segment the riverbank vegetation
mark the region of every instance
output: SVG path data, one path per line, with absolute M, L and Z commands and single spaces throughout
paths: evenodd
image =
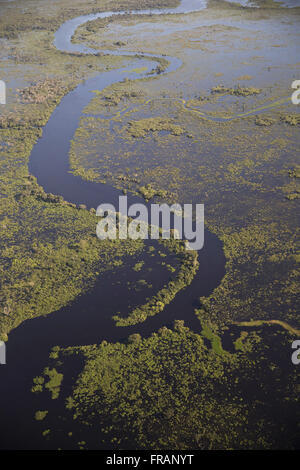
M 146 199 L 158 195 L 157 199 L 171 202 L 206 201 L 206 223 L 222 238 L 227 261 L 227 273 L 220 287 L 216 289 L 210 300 L 205 299 L 208 315 L 222 327 L 226 322 L 253 319 L 279 320 L 291 322 L 291 327 L 297 328 L 295 278 L 297 270 L 297 257 L 294 206 L 298 189 L 297 179 L 289 176 L 295 167 L 296 160 L 297 136 L 292 127 L 281 119 L 288 104 L 268 111 L 268 119 L 272 118 L 272 126 L 257 126 L 255 115 L 230 122 L 207 121 L 193 114 L 178 101 L 168 98 L 153 100 L 149 103 L 143 102 L 141 91 L 135 97 L 123 100 L 117 105 L 116 118 L 108 121 L 103 118 L 92 118 L 92 122 L 83 119 L 72 146 L 72 159 L 74 167 L 87 171 L 92 168 L 108 181 L 127 191 L 138 192 L 141 187 L 153 188 L 153 192 L 146 193 Z M 135 137 L 128 139 L 127 129 L 130 122 L 146 123 L 149 115 L 161 116 L 167 102 L 168 116 L 173 118 L 175 125 L 185 129 L 192 138 L 185 135 L 173 136 L 161 130 L 145 133 L 141 139 Z M 93 113 L 103 113 L 103 99 L 100 95 L 91 102 Z M 104 154 L 93 155 L 85 144 L 90 139 L 96 147 L 98 140 Z M 128 84 L 114 85 L 118 94 L 124 94 Z M 146 89 L 146 85 L 139 81 L 137 90 Z M 230 108 L 232 116 L 237 105 L 232 103 Z M 117 114 L 126 105 L 125 114 Z M 135 90 L 131 83 L 127 90 Z M 152 150 L 142 157 L 150 146 Z M 159 196 L 158 191 L 164 192 L 164 197 Z M 116 152 L 121 147 L 122 153 Z
M 118 11 L 134 9 L 147 9 L 157 7 L 157 1 L 155 0 L 122 0 L 114 0 L 113 5 L 110 0 L 98 0 L 91 2 L 87 2 L 83 0 L 66 0 L 50 6 L 52 8 L 47 8 L 40 2 L 35 2 L 35 8 L 27 9 L 24 15 L 24 6 L 22 1 L 15 0 L 13 8 L 8 4 L 2 4 L 1 7 L 5 13 L 0 19 L 0 38 L 4 38 L 12 40 L 17 39 L 19 35 L 28 32 L 37 31 L 56 31 L 63 22 L 76 16 L 104 11 Z M 168 7 L 174 7 L 179 4 L 179 0 L 163 0 L 159 3 L 161 8 Z
M 118 315 L 114 315 L 113 318 L 117 326 L 123 327 L 137 324 L 144 321 L 149 317 L 156 315 L 163 311 L 166 306 L 173 300 L 178 292 L 190 285 L 194 278 L 199 267 L 198 254 L 196 251 L 186 251 L 185 244 L 180 241 L 170 240 L 172 241 L 164 241 L 164 246 L 168 247 L 169 251 L 174 252 L 180 257 L 180 266 L 175 278 L 170 280 L 164 287 L 155 294 L 143 305 L 137 307 L 125 318 Z
M 22 85 L 8 90 L 8 104 L 1 108 L 0 128 L 1 152 L 0 219 L 1 259 L 0 282 L 1 286 L 0 315 L 0 338 L 7 340 L 9 331 L 25 320 L 40 315 L 45 315 L 59 309 L 73 300 L 80 294 L 91 287 L 99 273 L 116 268 L 124 257 L 141 251 L 143 242 L 105 243 L 101 245 L 95 234 L 96 220 L 94 213 L 84 210 L 84 205 L 75 205 L 66 201 L 60 196 L 46 193 L 36 182 L 35 178 L 28 173 L 27 165 L 32 146 L 41 135 L 43 127 L 64 95 L 78 84 L 83 76 L 108 67 L 119 65 L 125 60 L 117 58 L 79 57 L 57 52 L 51 44 L 53 39 L 52 32 L 62 21 L 59 10 L 51 10 L 52 19 L 37 20 L 39 9 L 21 15 L 17 4 L 12 14 L 8 4 L 0 8 L 7 8 L 7 17 L 1 17 L 0 34 L 3 38 L 3 55 L 11 44 L 10 57 L 4 57 L 4 74 L 0 77 L 9 83 L 11 79 Z M 68 13 L 71 18 L 75 15 L 76 9 Z M 32 34 L 32 24 L 36 24 L 36 30 Z M 70 66 L 70 58 L 76 70 Z M 35 52 L 38 43 L 39 53 Z M 25 56 L 32 59 L 24 61 Z M 26 62 L 25 75 L 23 69 Z
M 238 85 L 237 87 L 232 88 L 226 87 L 222 85 L 218 85 L 218 86 L 212 88 L 211 91 L 213 94 L 218 93 L 226 95 L 226 94 L 238 96 L 248 96 L 260 94 L 262 90 L 254 87 L 242 87 Z

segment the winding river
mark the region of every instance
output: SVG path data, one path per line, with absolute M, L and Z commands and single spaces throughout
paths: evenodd
M 122 286 L 116 300 L 111 274 L 97 281 L 91 291 L 81 296 L 70 305 L 45 317 L 41 317 L 26 321 L 10 333 L 7 345 L 7 365 L 0 368 L 1 382 L 0 396 L 1 418 L 1 436 L 0 449 L 34 449 L 43 448 L 45 444 L 36 434 L 33 418 L 33 414 L 36 409 L 36 399 L 30 391 L 33 377 L 39 374 L 47 362 L 50 350 L 54 345 L 67 346 L 99 343 L 104 339 L 111 341 L 122 341 L 132 333 L 139 333 L 144 336 L 148 336 L 163 326 L 172 324 L 175 319 L 183 319 L 186 325 L 198 333 L 201 327 L 194 313 L 198 297 L 209 295 L 220 282 L 225 272 L 225 259 L 220 240 L 206 229 L 204 249 L 199 252 L 200 267 L 191 285 L 178 293 L 175 299 L 159 314 L 134 327 L 118 328 L 111 319 L 111 315 L 127 301 L 125 289 L 122 294 Z M 63 196 L 65 200 L 78 204 L 85 204 L 88 208 L 96 207 L 102 202 L 117 204 L 121 192 L 109 185 L 85 181 L 70 172 L 68 155 L 71 141 L 78 126 L 81 113 L 93 96 L 92 90 L 101 90 L 114 83 L 127 79 L 144 78 L 146 74 L 131 73 L 123 69 L 108 71 L 98 76 L 88 79 L 64 97 L 51 116 L 43 130 L 42 136 L 34 146 L 30 157 L 29 170 L 36 177 L 39 184 L 48 192 Z M 55 34 L 55 46 L 61 51 L 91 54 L 98 52 L 86 47 L 72 43 L 71 39 L 78 26 L 92 19 L 124 14 L 127 12 L 103 12 L 97 14 L 78 17 L 63 24 Z M 171 9 L 131 12 L 135 14 L 172 14 L 198 11 L 206 7 L 206 2 L 199 0 L 183 0 L 178 8 Z M 156 67 L 155 56 L 150 54 L 142 54 L 136 58 L 136 53 L 103 51 L 110 54 L 132 56 L 133 66 L 147 66 L 150 70 Z M 172 72 L 182 65 L 178 58 L 163 56 L 170 63 L 164 73 Z M 129 204 L 141 202 L 140 198 L 129 195 Z

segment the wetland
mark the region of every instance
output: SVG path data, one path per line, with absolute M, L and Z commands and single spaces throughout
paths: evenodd
M 258 0 L 255 7 L 220 1 L 108 1 L 50 3 L 39 0 L 31 0 L 25 5 L 18 1 L 0 3 L 1 78 L 8 84 L 7 105 L 1 107 L 0 130 L 0 237 L 1 241 L 0 294 L 0 338 L 7 344 L 7 365 L 0 366 L 2 431 L 0 445 L 2 449 L 262 449 L 299 448 L 299 370 L 291 363 L 291 342 L 299 336 L 297 218 L 299 191 L 299 112 L 291 102 L 291 83 L 299 77 L 299 6 Z M 205 203 L 205 247 L 197 253 L 186 251 L 178 241 L 97 240 L 95 207 L 102 202 L 116 203 L 120 194 L 127 194 L 131 202 Z

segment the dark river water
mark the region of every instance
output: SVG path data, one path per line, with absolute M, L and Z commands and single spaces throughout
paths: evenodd
M 10 333 L 7 345 L 7 364 L 0 367 L 1 386 L 0 391 L 1 434 L 0 449 L 36 449 L 45 447 L 44 442 L 35 430 L 34 413 L 37 409 L 36 398 L 30 391 L 33 377 L 40 374 L 47 362 L 51 347 L 57 345 L 64 346 L 83 345 L 99 343 L 104 339 L 114 342 L 125 340 L 129 334 L 138 333 L 145 337 L 156 331 L 161 327 L 171 325 L 175 319 L 182 319 L 193 331 L 200 332 L 200 324 L 194 313 L 199 297 L 208 295 L 217 287 L 225 273 L 225 259 L 220 240 L 213 234 L 206 230 L 204 247 L 199 253 L 199 270 L 191 285 L 179 292 L 174 300 L 158 315 L 148 319 L 141 324 L 126 328 L 116 327 L 110 316 L 122 308 L 125 312 L 130 300 L 126 284 L 118 286 L 118 293 L 116 297 L 114 283 L 123 277 L 130 278 L 130 269 L 122 268 L 119 274 L 108 274 L 99 279 L 88 293 L 83 294 L 70 305 L 47 316 L 26 321 Z M 66 201 L 95 208 L 102 202 L 114 204 L 117 208 L 120 191 L 108 185 L 85 181 L 69 172 L 69 147 L 83 110 L 94 95 L 90 92 L 96 89 L 101 90 L 111 84 L 127 78 L 132 79 L 140 78 L 144 75 L 131 74 L 121 69 L 102 73 L 98 76 L 87 80 L 64 97 L 51 116 L 43 131 L 42 136 L 33 148 L 30 158 L 29 167 L 30 173 L 36 176 L 39 184 L 48 192 L 63 196 Z M 91 19 L 116 13 L 114 12 L 80 17 L 65 23 L 55 35 L 55 44 L 57 48 L 70 52 L 94 53 L 83 46 L 71 44 L 70 39 L 78 26 Z M 169 13 L 201 9 L 206 5 L 201 2 L 184 0 L 178 9 L 168 10 Z M 149 54 L 141 58 L 131 58 L 133 65 L 147 65 L 151 71 L 157 64 Z M 176 69 L 182 64 L 178 58 L 168 58 L 170 63 L 166 73 Z M 128 203 L 142 202 L 140 198 L 128 195 Z M 146 294 L 141 293 L 136 297 L 141 303 L 145 300 Z M 163 274 L 159 272 L 154 275 L 164 284 Z

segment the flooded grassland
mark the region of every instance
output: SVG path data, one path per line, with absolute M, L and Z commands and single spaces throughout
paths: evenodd
M 157 196 L 159 200 L 182 203 L 201 202 L 205 204 L 206 224 L 223 240 L 227 261 L 225 277 L 210 299 L 202 299 L 211 319 L 222 325 L 232 321 L 256 319 L 269 320 L 276 318 L 298 325 L 296 305 L 296 266 L 298 260 L 295 241 L 297 228 L 296 220 L 299 192 L 298 168 L 299 122 L 298 108 L 291 103 L 291 84 L 299 72 L 296 44 L 299 33 L 298 17 L 286 11 L 273 15 L 268 11 L 243 12 L 236 10 L 209 9 L 192 15 L 145 20 L 123 19 L 95 32 L 91 25 L 76 33 L 89 43 L 89 37 L 93 37 L 93 43 L 112 47 L 118 37 L 123 39 L 122 49 L 150 51 L 181 57 L 183 64 L 179 71 L 154 79 L 116 84 L 97 94 L 85 111 L 71 146 L 71 163 L 74 172 L 85 178 L 113 183 L 125 191 L 144 195 L 146 186 L 152 195 L 164 193 L 164 198 Z M 150 36 L 156 29 L 158 35 Z
M 193 331 L 179 321 L 144 337 L 133 332 L 124 342 L 99 341 L 96 345 L 76 344 L 68 348 L 62 343 L 52 350 L 49 361 L 31 378 L 35 427 L 46 448 L 150 448 L 163 449 L 264 448 L 299 448 L 299 391 L 297 367 L 291 363 L 291 342 L 300 334 L 297 310 L 299 252 L 296 245 L 299 186 L 299 116 L 297 106 L 291 104 L 291 82 L 299 78 L 299 57 L 295 48 L 299 39 L 299 9 L 285 9 L 270 1 L 260 2 L 264 9 L 246 9 L 223 2 L 210 2 L 207 9 L 188 15 L 116 18 L 89 22 L 78 28 L 72 41 L 98 49 L 99 55 L 67 54 L 53 48 L 53 32 L 67 19 L 94 11 L 136 7 L 135 2 L 67 2 L 46 4 L 32 1 L 25 9 L 16 1 L 17 8 L 1 18 L 0 28 L 3 77 L 8 85 L 8 103 L 0 117 L 0 225 L 1 251 L 0 331 L 2 340 L 24 320 L 59 311 L 98 282 L 100 292 L 110 281 L 114 294 L 121 292 L 124 303 L 111 303 L 116 310 L 110 312 L 119 327 L 144 323 L 152 315 L 161 315 L 168 304 L 183 319 L 182 304 L 175 305 L 180 291 L 190 284 L 200 266 L 192 257 L 178 258 L 173 247 L 149 246 L 141 241 L 101 242 L 95 236 L 96 219 L 94 211 L 44 191 L 28 171 L 28 157 L 44 125 L 62 98 L 83 80 L 113 68 L 137 75 L 145 71 L 142 58 L 138 65 L 129 58 L 100 54 L 103 49 L 164 54 L 182 59 L 182 66 L 173 73 L 161 74 L 166 64 L 161 60 L 155 76 L 113 84 L 100 92 L 95 90 L 72 140 L 69 155 L 72 172 L 84 180 L 105 183 L 149 202 L 205 203 L 205 225 L 222 241 L 226 260 L 226 274 L 211 294 L 193 299 L 192 307 L 200 329 Z M 177 2 L 166 2 L 166 6 L 176 6 Z M 156 4 L 145 1 L 145 8 Z
M 37 2 L 36 8 L 28 8 L 24 17 L 21 3 L 12 11 L 1 5 L 1 9 L 5 15 L 1 16 L 1 56 L 1 77 L 7 84 L 7 105 L 1 108 L 0 126 L 1 144 L 1 186 L 0 190 L 1 220 L 1 311 L 0 332 L 3 339 L 7 338 L 7 333 L 24 319 L 54 311 L 74 298 L 92 283 L 98 270 L 112 269 L 115 263 L 119 267 L 121 257 L 141 250 L 142 242 L 127 241 L 118 245 L 107 243 L 100 247 L 95 235 L 96 216 L 75 204 L 69 204 L 60 197 L 45 194 L 42 188 L 37 186 L 35 177 L 28 174 L 28 160 L 33 145 L 41 135 L 43 127 L 63 96 L 85 79 L 96 75 L 108 69 L 119 68 L 127 63 L 127 58 L 71 55 L 56 50 L 53 44 L 53 31 L 66 18 L 67 4 L 48 11 L 49 18 L 47 22 L 46 7 Z M 78 7 L 77 11 L 74 7 L 68 12 L 70 16 L 92 11 Z M 44 23 L 39 26 L 39 15 L 45 11 Z M 8 33 L 10 22 L 13 26 L 14 36 Z M 31 25 L 36 25 L 36 31 Z

